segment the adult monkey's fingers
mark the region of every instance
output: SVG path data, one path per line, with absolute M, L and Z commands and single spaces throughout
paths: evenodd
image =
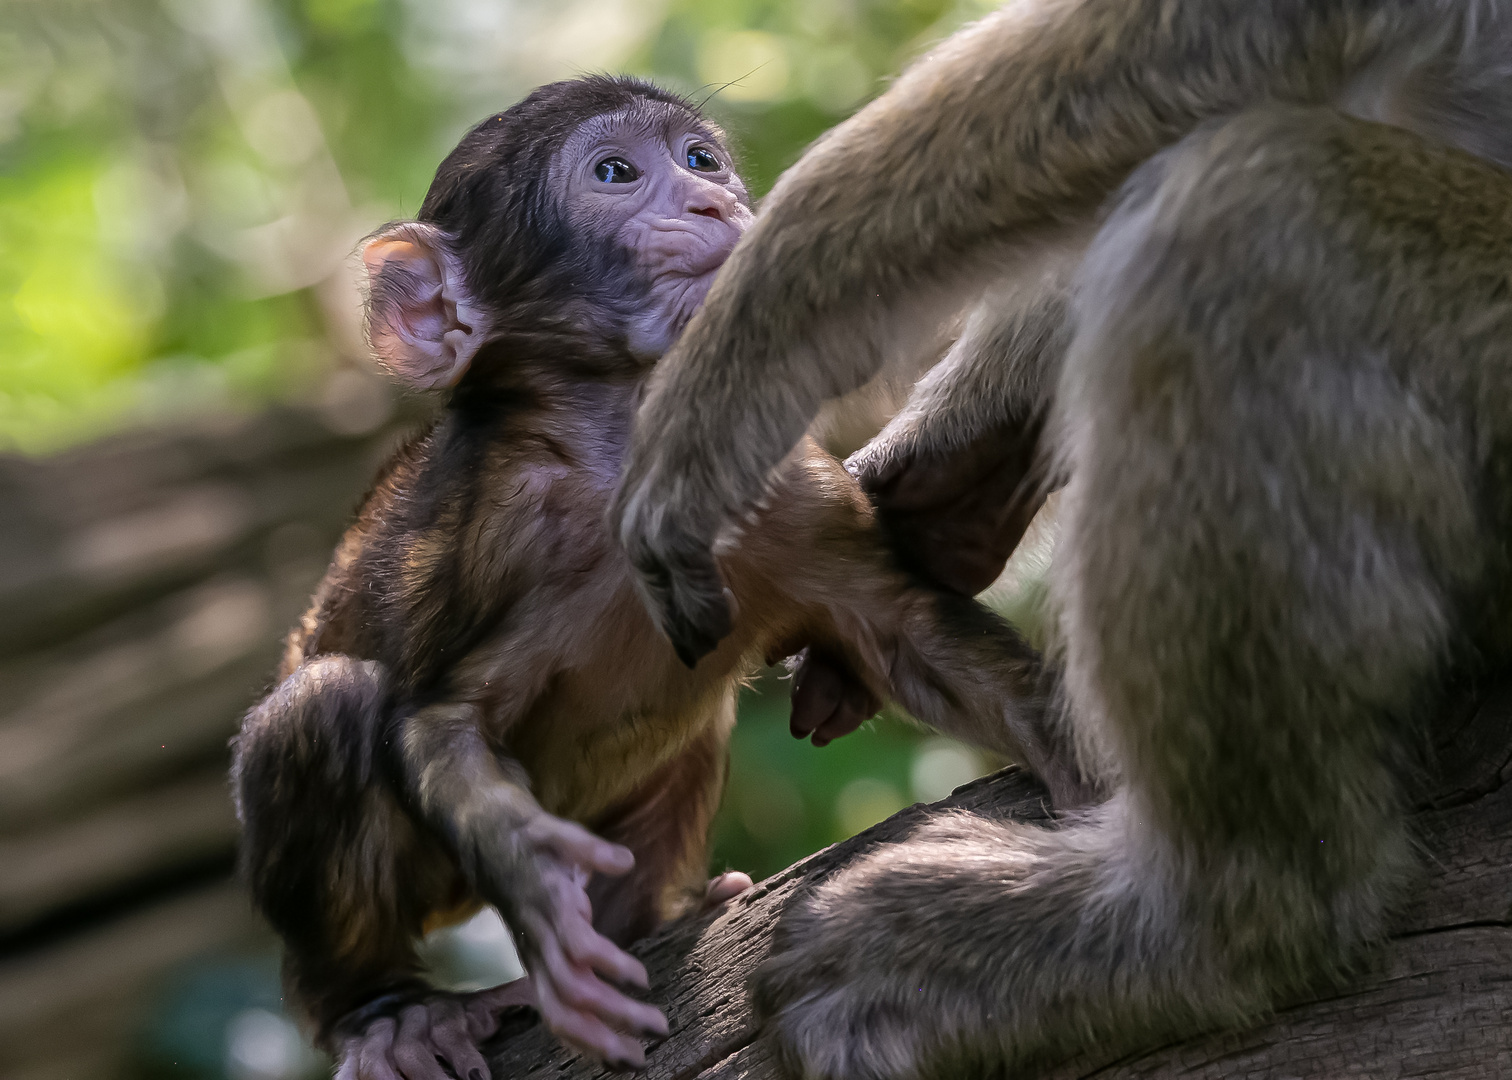
M 880 708 L 880 701 L 853 672 L 844 659 L 812 647 L 806 651 L 794 679 L 790 721 L 791 734 L 800 739 L 812 735 L 815 746 L 823 746 L 834 739 L 854 731 Z
M 805 653 L 793 680 L 791 696 L 790 731 L 795 738 L 804 739 L 820 728 L 830 717 L 839 705 L 843 695 L 843 677 L 830 660 L 809 648 Z
M 844 682 L 841 699 L 828 718 L 814 731 L 812 739 L 814 745 L 822 747 L 837 738 L 852 733 L 880 710 L 882 702 L 860 681 L 852 678 Z

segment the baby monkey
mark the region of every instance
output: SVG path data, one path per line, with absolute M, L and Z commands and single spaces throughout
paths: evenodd
M 834 459 L 805 442 L 783 468 L 767 504 L 718 562 L 735 613 L 730 634 L 691 668 L 649 619 L 629 563 L 605 524 L 638 401 L 655 363 L 691 317 L 753 214 L 721 133 L 683 99 L 633 79 L 597 77 L 546 86 L 470 131 L 441 165 L 416 220 L 387 227 L 364 244 L 369 342 L 378 361 L 412 388 L 451 388 L 440 417 L 385 466 L 288 644 L 275 687 L 250 713 L 234 746 L 233 780 L 243 831 L 243 866 L 257 904 L 284 938 L 287 991 L 340 1061 L 341 1080 L 483 1080 L 489 1069 L 479 1050 L 505 1005 L 530 1003 L 563 1041 L 622 1068 L 644 1064 L 642 1038 L 666 1035 L 663 1015 L 621 989 L 646 986 L 646 970 L 622 948 L 666 920 L 737 893 L 750 879 L 732 874 L 706 883 L 707 830 L 721 795 L 739 680 L 758 662 L 810 645 L 857 671 L 868 701 L 808 700 L 806 727 L 827 739 L 891 696 L 924 721 L 1030 764 L 1064 797 L 1077 784 L 1046 731 L 1039 659 L 1007 625 L 969 599 L 925 588 L 894 566 L 859 487 Z M 415 939 L 488 903 L 498 908 L 515 935 L 528 979 L 476 995 L 441 993 L 420 979 Z

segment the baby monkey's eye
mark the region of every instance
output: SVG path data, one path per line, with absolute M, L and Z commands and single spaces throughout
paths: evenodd
M 629 183 L 639 178 L 640 173 L 633 165 L 619 157 L 610 157 L 601 161 L 595 166 L 594 175 L 599 181 L 610 184 Z
M 687 150 L 687 164 L 690 169 L 702 172 L 711 172 L 718 171 L 721 167 L 717 157 L 707 147 L 695 146 Z

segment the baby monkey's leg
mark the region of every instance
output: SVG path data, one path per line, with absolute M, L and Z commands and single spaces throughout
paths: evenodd
M 872 699 L 895 699 L 924 724 L 1027 765 L 1046 784 L 1057 807 L 1080 805 L 1094 796 L 1077 763 L 1072 745 L 1056 721 L 1052 678 L 1045 672 L 1039 655 L 1006 621 L 968 597 L 928 587 L 899 569 L 864 498 L 839 463 L 814 451 L 788 475 L 786 488 L 743 547 L 750 566 L 760 568 L 762 588 L 784 591 L 805 621 L 800 629 L 782 639 L 784 645 L 807 643 L 830 671 L 850 670 Z M 814 724 L 828 702 L 801 681 L 795 695 L 795 735 L 800 723 L 829 737 L 843 733 L 834 716 L 857 714 L 841 687 L 841 704 Z M 800 671 L 800 681 L 824 674 L 812 664 Z M 737 595 L 747 595 L 753 583 L 744 583 Z
M 1029 768 L 1048 787 L 1054 807 L 1065 809 L 1087 804 L 1098 796 L 1094 780 L 1082 769 L 1069 731 L 1060 721 L 1053 673 L 1043 667 L 1038 653 L 1000 616 L 970 598 L 910 586 L 899 599 L 895 624 L 878 628 L 891 636 L 892 662 L 889 672 L 890 694 L 920 720 L 941 731 L 978 746 L 998 751 Z
M 233 785 L 243 827 L 242 868 L 257 905 L 285 942 L 285 978 L 291 1003 L 313 1022 L 317 1042 L 347 1060 L 347 1075 L 382 1080 L 400 1075 L 389 1046 L 376 1046 L 363 1055 L 346 1052 L 370 1024 L 384 1018 L 392 1027 L 401 1006 L 429 995 L 413 945 L 429 912 L 456 906 L 468 893 L 452 858 L 407 815 L 374 752 L 382 744 L 388 699 L 387 674 L 380 665 L 335 654 L 306 661 L 250 712 L 234 745 Z M 482 1060 L 442 1037 L 460 1077 Z

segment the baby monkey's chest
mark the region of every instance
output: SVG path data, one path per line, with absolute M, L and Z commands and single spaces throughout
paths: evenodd
M 529 773 L 535 795 L 545 811 L 589 824 L 642 799 L 671 782 L 681 758 L 692 748 L 706 746 L 711 738 L 722 747 L 735 718 L 736 680 L 728 678 L 694 697 L 675 703 L 657 702 L 655 707 L 632 705 L 587 725 L 567 701 L 541 724 L 531 725 L 527 736 L 511 749 Z
M 611 589 L 575 599 L 570 618 L 581 634 L 578 653 L 539 690 L 525 721 L 509 732 L 507 752 L 525 767 L 537 800 L 547 812 L 589 823 L 638 798 L 691 747 L 715 738 L 722 744 L 733 722 L 735 696 L 742 658 L 738 651 L 706 658 L 694 671 L 685 668 L 647 614 L 626 576 Z

